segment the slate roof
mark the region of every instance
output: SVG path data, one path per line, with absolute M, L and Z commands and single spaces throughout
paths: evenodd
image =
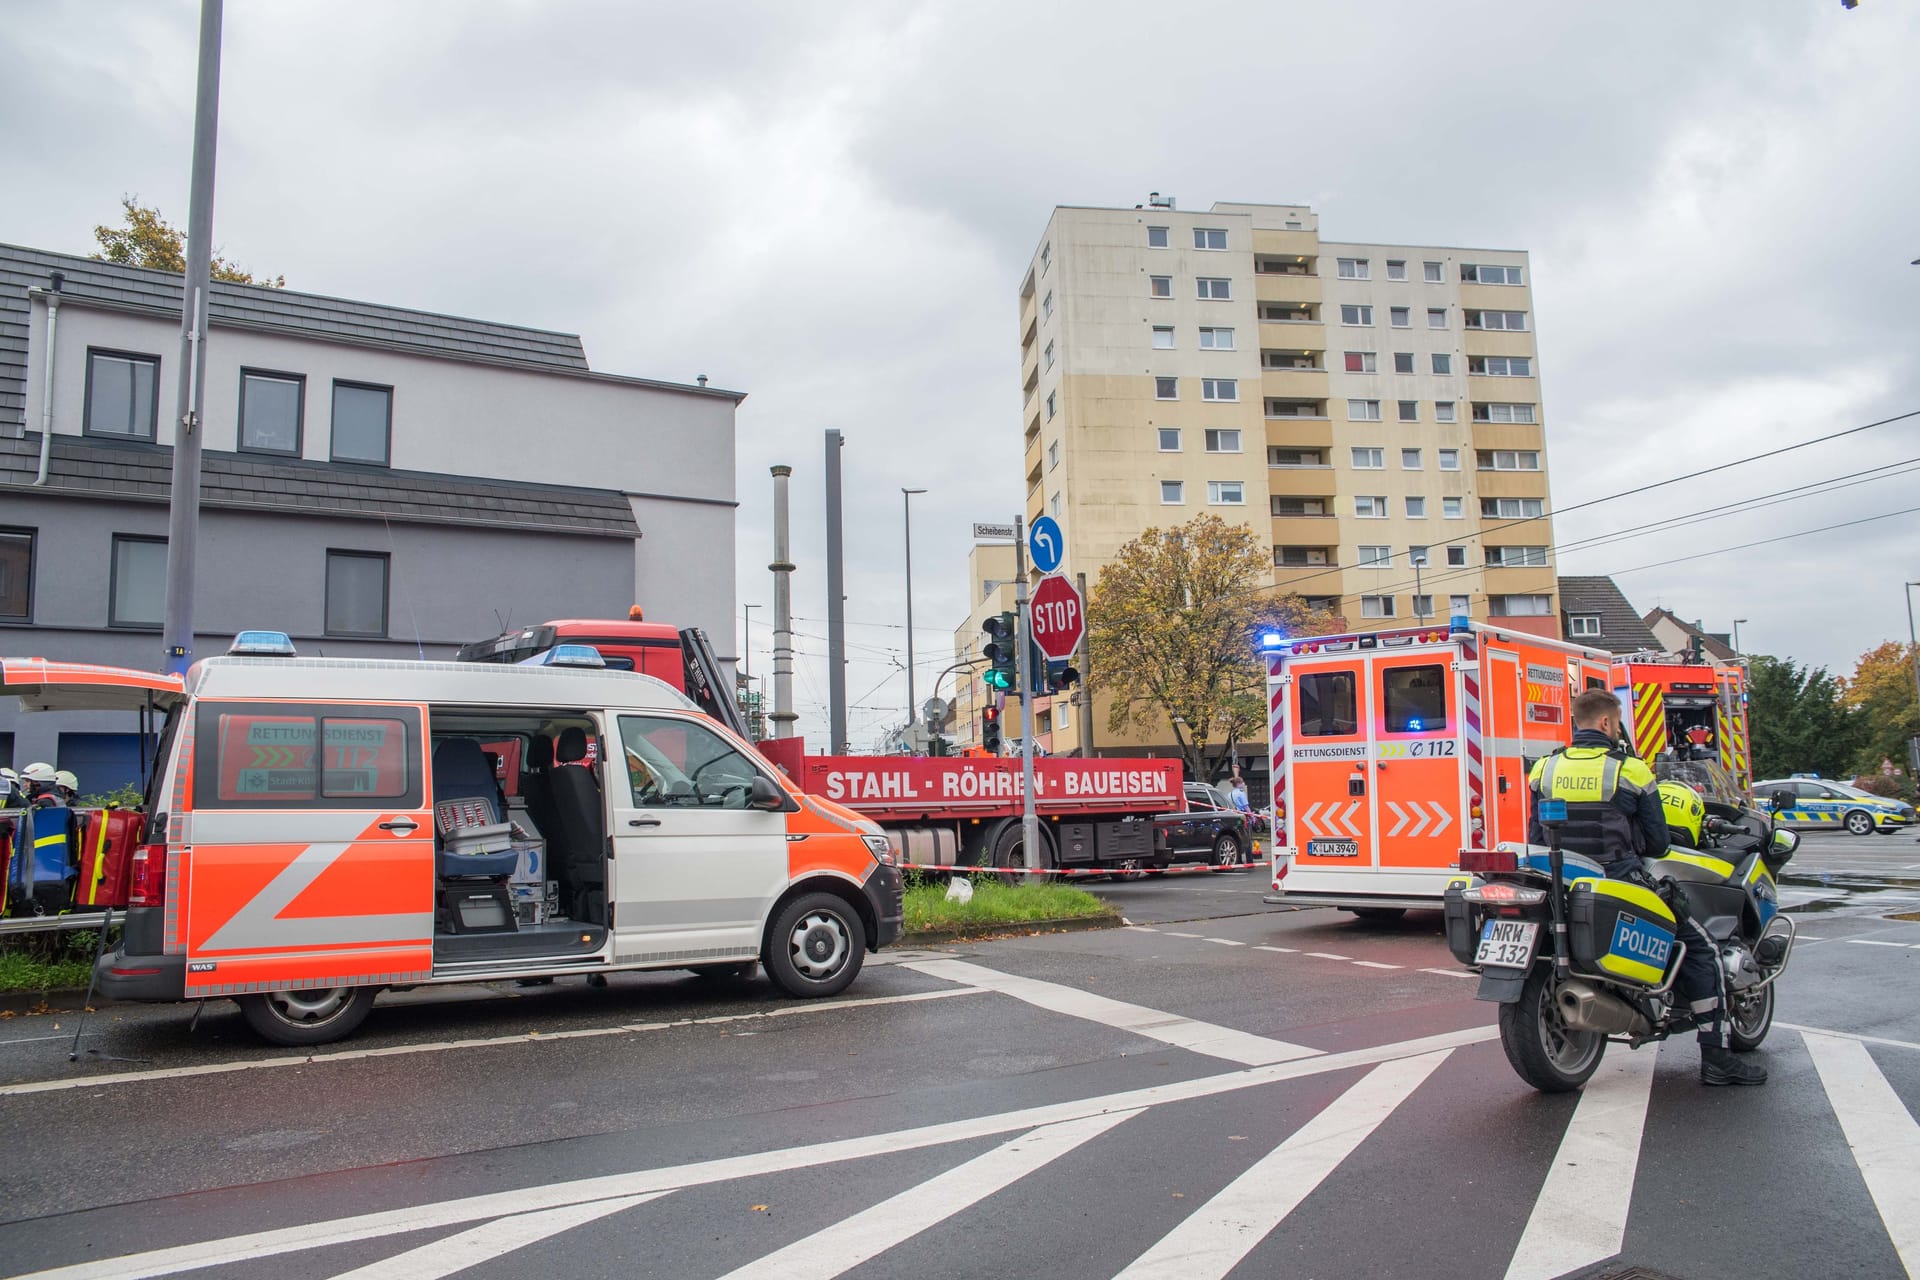
M 1563 634 L 1570 638 L 1567 618 L 1573 615 L 1599 615 L 1602 635 L 1596 637 L 1579 637 L 1576 642 L 1620 654 L 1649 650 L 1659 651 L 1662 647 L 1649 628 L 1609 576 L 1563 576 L 1558 578 Z
M 640 536 L 629 501 L 619 492 L 429 473 L 273 459 L 207 450 L 202 455 L 202 504 L 204 508 L 464 526 L 632 539 Z M 55 435 L 45 493 L 71 498 L 166 503 L 170 492 L 172 449 L 167 446 L 102 441 Z M 24 487 L 37 471 L 39 438 L 36 432 L 20 440 L 0 431 L 0 475 Z
M 1664 608 L 1657 607 L 1645 616 L 1644 623 L 1650 628 L 1662 619 L 1670 621 L 1690 637 L 1698 635 L 1702 640 L 1702 648 L 1707 655 L 1723 662 L 1733 662 L 1738 656 L 1729 642 L 1731 637 L 1724 633 L 1709 633 L 1702 630 L 1699 623 L 1689 623 Z

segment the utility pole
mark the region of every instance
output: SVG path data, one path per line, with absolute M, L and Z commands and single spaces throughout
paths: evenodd
M 163 626 L 164 671 L 181 675 L 191 666 L 194 631 L 195 558 L 198 520 L 212 232 L 223 0 L 202 0 L 188 227 L 186 271 L 183 280 L 181 343 L 172 459 Z
M 743 604 L 742 673 L 747 679 L 751 681 L 751 647 L 750 618 L 751 610 L 759 606 L 753 604 Z
M 1090 678 L 1092 670 L 1091 645 L 1091 626 L 1083 628 L 1080 653 L 1080 667 L 1081 677 L 1072 699 L 1078 703 L 1078 711 L 1081 718 L 1079 736 L 1080 743 L 1079 756 L 1086 759 L 1094 758 L 1093 696 L 1090 691 Z M 1075 575 L 1077 588 L 1083 603 L 1087 600 L 1086 574 L 1078 571 Z
M 1041 867 L 1034 788 L 1034 765 L 1033 680 L 1031 646 L 1032 642 L 1029 612 L 1024 516 L 1016 516 L 1014 541 L 1017 559 L 1016 594 L 1016 654 L 1022 725 L 1022 844 L 1024 866 L 1031 871 Z
M 789 512 L 789 490 L 792 467 L 778 463 L 769 469 L 773 478 L 774 559 L 769 567 L 774 576 L 773 608 L 774 628 L 772 656 L 774 686 L 773 737 L 792 738 L 797 714 L 793 709 L 792 686 L 793 650 L 792 646 L 791 577 L 794 570 L 790 555 Z
M 825 432 L 828 641 L 830 754 L 843 754 L 848 751 L 847 724 L 844 568 L 843 563 L 841 452 L 844 444 L 839 430 L 830 429 Z
M 914 666 L 915 662 L 912 598 L 911 530 L 910 501 L 912 496 L 926 493 L 925 489 L 903 487 L 903 525 L 905 561 L 906 621 L 907 737 L 911 748 L 915 726 L 920 716 L 916 699 Z

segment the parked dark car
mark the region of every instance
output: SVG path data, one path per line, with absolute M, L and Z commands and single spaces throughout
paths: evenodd
M 1185 783 L 1186 811 L 1155 816 L 1155 865 L 1204 861 L 1223 867 L 1242 865 L 1249 860 L 1252 844 L 1247 822 L 1223 790 L 1202 783 Z

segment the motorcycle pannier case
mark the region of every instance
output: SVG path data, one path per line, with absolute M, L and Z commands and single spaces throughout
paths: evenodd
M 1663 983 L 1676 940 L 1675 917 L 1658 895 L 1637 885 L 1616 880 L 1587 878 L 1573 881 L 1568 894 L 1568 942 L 1576 968 L 1653 987 Z
M 128 895 L 132 856 L 144 831 L 144 814 L 125 810 L 79 811 L 79 875 L 75 893 L 76 907 L 125 907 Z
M 1457 879 L 1446 888 L 1443 898 L 1443 915 L 1448 947 L 1454 958 L 1462 964 L 1471 965 L 1477 948 L 1478 937 L 1471 905 L 1464 900 L 1463 890 L 1469 882 Z

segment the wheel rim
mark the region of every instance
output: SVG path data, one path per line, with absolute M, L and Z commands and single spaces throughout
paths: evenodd
M 1239 858 L 1239 845 L 1231 836 L 1222 836 L 1216 843 L 1214 850 L 1215 864 L 1222 867 L 1236 865 Z
M 1758 991 L 1735 996 L 1730 1002 L 1729 1016 L 1734 1031 L 1742 1037 L 1749 1040 L 1757 1039 L 1769 1026 L 1772 1012 L 1772 987 L 1768 986 Z
M 1558 1008 L 1553 982 L 1543 982 L 1540 986 L 1541 995 L 1536 1013 L 1540 1042 L 1549 1060 L 1556 1069 L 1570 1076 L 1579 1075 L 1603 1050 L 1604 1039 L 1599 1033 L 1578 1031 L 1567 1025 Z
M 354 988 L 338 987 L 327 989 L 305 990 L 284 990 L 267 993 L 266 1001 L 276 1018 L 290 1025 L 309 1026 L 325 1022 L 338 1015 L 352 998 Z
M 1872 830 L 1873 822 L 1870 816 L 1864 813 L 1856 811 L 1848 816 L 1847 821 L 1848 830 L 1852 833 L 1858 835 L 1866 834 Z
M 790 952 L 794 967 L 804 976 L 815 981 L 825 981 L 833 977 L 844 966 L 851 950 L 849 934 L 844 920 L 827 911 L 821 910 L 810 913 L 797 923 L 790 937 Z

